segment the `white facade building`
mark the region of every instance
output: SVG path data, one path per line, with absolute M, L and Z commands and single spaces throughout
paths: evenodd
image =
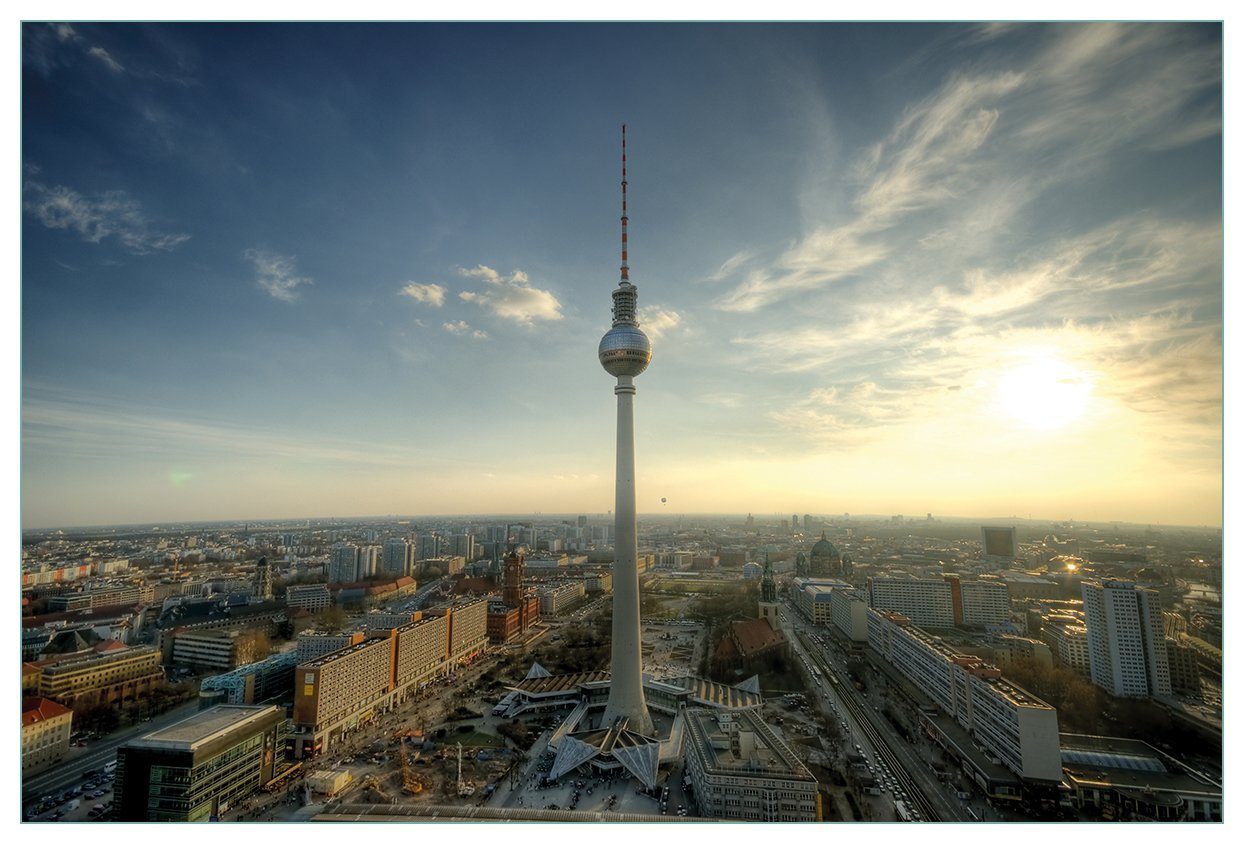
M 869 609 L 869 646 L 924 692 L 943 710 L 951 716 L 1003 765 L 1024 779 L 1046 782 L 1061 782 L 1062 772 L 1057 711 L 1050 705 L 1002 678 L 1000 670 L 977 657 L 961 654 L 948 647 L 938 638 L 914 626 L 902 614 Z
M 901 613 L 916 625 L 924 627 L 954 627 L 954 615 L 950 584 L 946 580 L 887 577 L 869 579 L 869 603 L 872 608 Z
M 856 591 L 844 589 L 837 589 L 832 592 L 830 603 L 831 624 L 844 636 L 854 642 L 866 642 L 868 638 L 868 606 L 864 596 Z
M 1158 593 L 1127 581 L 1086 581 L 1082 585 L 1088 644 L 1090 675 L 1093 682 L 1116 697 L 1144 697 L 1167 696 L 1171 695 L 1171 683 Z

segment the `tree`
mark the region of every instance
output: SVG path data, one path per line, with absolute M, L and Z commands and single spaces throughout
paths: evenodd
M 318 628 L 327 632 L 336 633 L 344 629 L 348 620 L 345 611 L 340 607 L 336 605 L 331 605 L 316 615 L 316 623 Z
M 260 661 L 267 658 L 272 649 L 270 638 L 266 632 L 259 629 L 247 631 L 238 637 L 236 644 L 236 658 L 237 664 L 242 665 Z
M 104 703 L 91 703 L 75 709 L 73 720 L 74 728 L 97 733 L 107 733 L 116 729 L 120 722 L 119 714 L 114 706 Z

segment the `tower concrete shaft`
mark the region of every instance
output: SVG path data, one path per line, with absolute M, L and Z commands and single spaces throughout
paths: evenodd
M 653 735 L 654 726 L 646 704 L 642 681 L 639 591 L 637 552 L 633 400 L 636 391 L 632 376 L 618 376 L 615 392 L 617 396 L 617 433 L 614 565 L 613 570 L 613 599 L 611 685 L 603 725 L 611 725 L 619 718 L 629 718 L 629 729 L 647 735 Z

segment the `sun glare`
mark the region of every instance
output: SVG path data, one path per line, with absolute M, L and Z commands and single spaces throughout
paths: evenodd
M 1002 410 L 1032 430 L 1053 430 L 1062 428 L 1080 419 L 1084 414 L 1093 387 L 1087 373 L 1077 370 L 1056 355 L 1042 352 L 1028 355 L 1024 361 L 1003 374 L 998 385 L 998 401 Z

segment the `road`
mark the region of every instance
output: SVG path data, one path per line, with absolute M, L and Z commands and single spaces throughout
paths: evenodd
M 840 710 L 848 715 L 855 728 L 854 735 L 861 737 L 877 758 L 885 761 L 887 767 L 906 793 L 908 802 L 916 808 L 925 820 L 971 820 L 963 808 L 946 795 L 944 787 L 929 771 L 927 762 L 921 759 L 906 742 L 898 739 L 890 725 L 882 720 L 856 690 L 846 672 L 840 669 L 826 653 L 799 629 L 795 641 L 798 650 L 805 654 L 826 676 L 837 678 L 837 684 L 827 683 L 820 691 L 818 698 L 830 695 L 840 704 Z M 786 613 L 788 624 L 796 628 L 789 607 Z
M 115 759 L 117 748 L 130 740 L 188 717 L 198 711 L 198 700 L 194 699 L 150 720 L 113 733 L 104 738 L 92 743 L 86 748 L 71 748 L 69 757 L 55 768 L 40 775 L 23 780 L 22 787 L 23 803 L 32 802 L 42 796 L 54 794 L 80 782 L 87 771 L 97 770 Z

